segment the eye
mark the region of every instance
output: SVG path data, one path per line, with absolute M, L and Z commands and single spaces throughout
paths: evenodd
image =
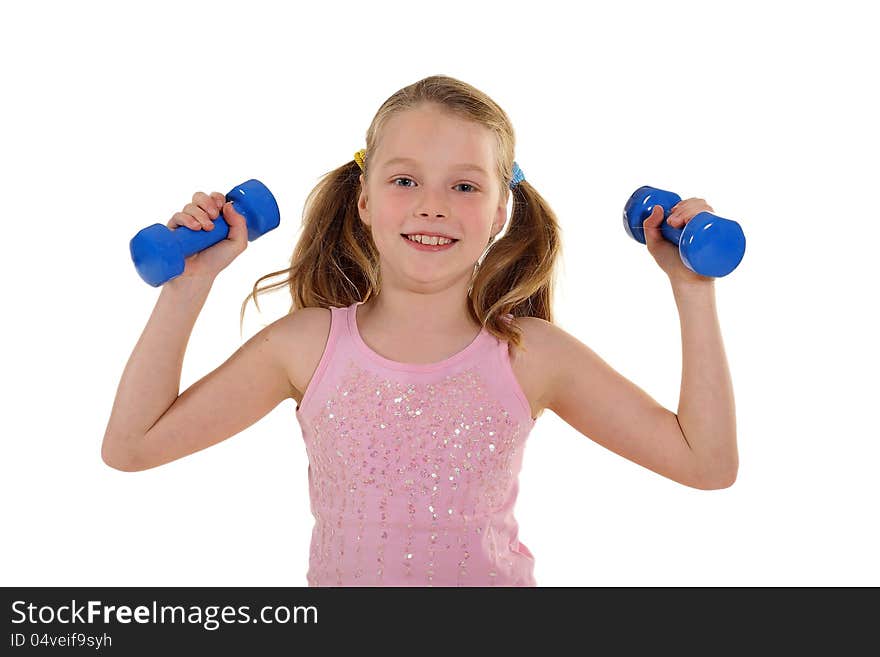
M 472 193 L 477 190 L 474 186 L 468 183 L 461 183 L 455 186 L 458 187 L 464 186 L 470 188 L 472 191 L 468 193 Z M 406 177 L 400 177 L 393 179 L 392 183 L 397 183 L 397 181 L 404 180 L 411 182 L 415 182 L 410 179 Z M 395 185 L 398 186 L 410 187 L 410 185 Z

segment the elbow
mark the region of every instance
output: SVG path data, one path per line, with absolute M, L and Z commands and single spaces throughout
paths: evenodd
M 703 490 L 719 490 L 731 487 L 736 482 L 738 471 L 738 467 L 734 467 L 724 471 L 715 473 L 711 476 L 706 476 L 702 478 L 696 488 Z
M 717 480 L 715 485 L 710 490 L 718 490 L 728 488 L 732 486 L 735 482 L 738 474 L 734 471 L 732 474 Z
M 737 451 L 735 449 L 723 456 L 719 456 L 714 458 L 697 460 L 694 466 L 692 487 L 703 490 L 718 490 L 731 487 L 735 483 L 738 474 L 739 460 Z
M 135 472 L 143 469 L 138 466 L 131 450 L 122 448 L 118 443 L 105 436 L 102 446 L 101 453 L 101 457 L 104 464 L 113 469 L 124 472 Z
M 102 459 L 106 465 L 111 468 L 118 471 L 125 472 L 137 472 L 141 470 L 130 462 L 118 461 L 114 461 L 106 459 Z

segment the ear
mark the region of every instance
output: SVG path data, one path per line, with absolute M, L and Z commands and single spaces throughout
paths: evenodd
M 507 213 L 506 198 L 500 202 L 496 212 L 495 218 L 492 225 L 492 231 L 491 231 L 493 238 L 501 231 L 507 219 Z
M 369 226 L 369 212 L 367 208 L 367 204 L 366 187 L 365 187 L 363 174 L 359 174 L 360 191 L 357 203 L 358 212 L 361 219 L 365 225 Z

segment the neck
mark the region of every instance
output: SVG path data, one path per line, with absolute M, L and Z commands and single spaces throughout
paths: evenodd
M 419 290 L 388 285 L 384 281 L 381 293 L 367 300 L 361 307 L 360 316 L 369 315 L 371 323 L 375 322 L 385 327 L 394 327 L 394 331 L 406 335 L 419 335 L 429 337 L 440 337 L 472 332 L 480 328 L 470 315 L 466 281 L 464 285 L 457 284 L 443 289 Z

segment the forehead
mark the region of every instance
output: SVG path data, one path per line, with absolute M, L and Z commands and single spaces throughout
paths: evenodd
M 400 165 L 421 166 L 422 164 L 418 159 L 410 157 L 405 157 L 397 156 L 379 163 L 381 168 L 392 167 Z M 485 168 L 474 162 L 461 162 L 449 165 L 452 169 L 478 172 L 488 176 L 489 174 Z
M 422 108 L 400 112 L 388 119 L 378 145 L 376 163 L 381 167 L 397 164 L 424 165 L 428 164 L 486 171 L 491 170 L 494 164 L 494 141 L 492 133 L 485 127 L 472 121 L 467 121 L 440 111 Z

